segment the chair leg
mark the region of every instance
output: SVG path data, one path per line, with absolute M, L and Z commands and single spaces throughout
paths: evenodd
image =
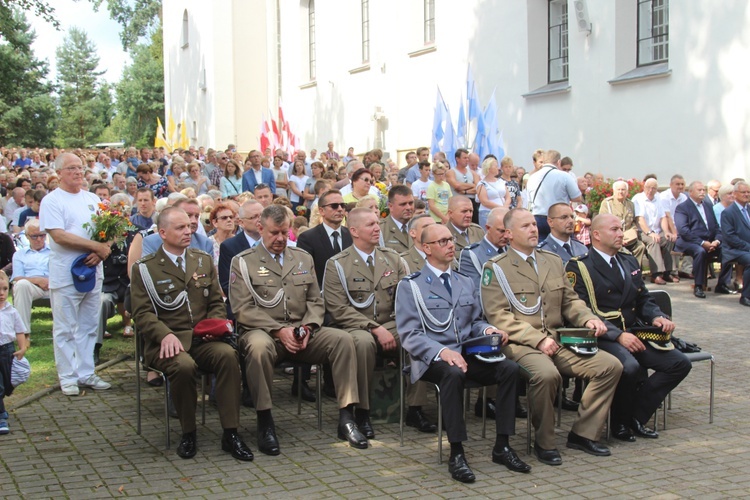
M 531 438 L 532 416 L 532 407 L 530 395 L 530 390 L 528 381 L 526 385 L 527 403 L 527 417 L 526 421 L 527 431 L 527 453 L 529 456 L 532 454 L 531 449 Z
M 171 442 L 170 441 L 170 419 L 168 407 L 171 394 L 169 383 L 165 375 L 162 374 L 162 378 L 164 379 L 165 392 L 164 409 L 165 422 L 166 432 L 166 449 L 169 450 Z
M 667 396 L 667 400 L 664 408 L 662 418 L 663 418 L 662 425 L 663 430 L 667 430 L 667 420 L 668 410 L 671 410 L 671 391 Z
M 204 373 L 201 377 L 202 401 L 201 400 L 202 412 L 202 425 L 206 426 L 205 425 L 206 411 L 206 401 L 207 383 L 208 375 Z
M 294 369 L 294 376 L 297 382 L 298 389 L 297 394 L 297 404 L 298 402 L 297 414 L 301 416 L 302 398 L 302 370 L 298 365 Z
M 400 349 L 399 364 L 399 417 L 400 415 L 399 422 L 400 447 L 403 447 L 404 443 L 405 408 L 405 393 L 404 386 L 406 382 L 405 379 L 403 370 L 404 358 L 403 349 Z
M 483 400 L 482 409 L 482 439 L 486 438 L 487 416 L 487 386 L 482 386 L 482 396 Z M 497 409 L 496 407 L 496 411 L 498 411 Z
M 563 385 L 562 382 L 559 386 L 558 393 L 557 417 L 557 427 L 561 426 L 562 411 L 563 391 Z
M 442 455 L 443 425 L 442 407 L 439 386 L 435 385 L 437 403 L 438 415 L 438 464 L 441 465 L 442 463 Z
M 316 380 L 316 399 L 317 421 L 318 431 L 322 430 L 322 380 L 323 365 L 317 365 Z
M 710 395 L 709 418 L 709 423 L 713 423 L 714 407 L 714 384 L 715 364 L 715 360 L 713 356 L 711 356 L 710 361 Z
M 139 354 L 140 353 L 136 353 L 135 374 L 136 390 L 137 412 L 137 434 L 140 435 L 141 433 L 141 389 Z

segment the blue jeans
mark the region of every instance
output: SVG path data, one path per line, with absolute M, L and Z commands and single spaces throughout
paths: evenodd
M 13 356 L 13 352 L 15 352 L 15 347 L 13 342 L 8 343 L 0 346 L 0 419 L 7 418 L 8 416 L 4 404 L 4 397 L 9 395 L 13 392 L 13 388 L 11 384 L 11 379 L 10 375 Z

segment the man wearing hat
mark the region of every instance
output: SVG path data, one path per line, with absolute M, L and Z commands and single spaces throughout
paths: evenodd
M 592 251 L 585 256 L 567 263 L 567 276 L 577 293 L 605 323 L 607 331 L 599 340 L 598 347 L 614 356 L 623 364 L 623 372 L 614 397 L 611 412 L 612 435 L 618 439 L 631 442 L 635 441 L 635 435 L 646 438 L 657 438 L 659 434 L 645 426 L 661 402 L 688 375 L 692 362 L 681 352 L 674 349 L 669 338 L 675 326 L 658 307 L 646 288 L 638 262 L 628 251 L 621 251 L 623 244 L 622 221 L 612 214 L 599 214 L 591 225 Z M 639 337 L 642 326 L 658 327 L 657 331 Z M 640 386 L 645 369 L 654 371 Z
M 178 456 L 185 459 L 194 457 L 197 451 L 196 418 L 197 393 L 195 380 L 199 369 L 216 375 L 216 397 L 223 434 L 220 446 L 238 460 L 250 461 L 254 456 L 238 434 L 240 397 L 240 374 L 238 354 L 232 346 L 222 341 L 221 337 L 232 331 L 231 324 L 226 319 L 226 311 L 212 258 L 209 254 L 189 247 L 191 242 L 191 220 L 182 208 L 170 207 L 161 211 L 157 227 L 163 243 L 156 252 L 141 259 L 133 267 L 131 285 L 133 317 L 145 340 L 144 356 L 149 364 L 167 375 L 171 388 L 171 395 L 184 434 L 177 449 Z

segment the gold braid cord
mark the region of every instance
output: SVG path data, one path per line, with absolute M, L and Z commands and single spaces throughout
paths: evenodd
M 625 331 L 625 321 L 620 310 L 608 312 L 604 312 L 599 309 L 596 299 L 593 282 L 587 268 L 584 263 L 580 261 L 576 261 L 578 265 L 581 276 L 589 296 L 591 307 L 594 313 L 603 318 L 610 321 L 615 320 L 619 320 L 621 324 L 621 329 Z

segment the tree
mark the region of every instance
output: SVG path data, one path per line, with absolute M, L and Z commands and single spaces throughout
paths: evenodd
M 59 29 L 59 22 L 54 16 L 54 9 L 46 0 L 0 0 L 0 36 L 10 39 L 16 31 L 16 21 L 15 17 L 18 11 L 24 12 L 27 11 L 33 11 L 33 13 L 47 22 L 51 23 L 55 29 Z
M 56 111 L 56 104 L 51 95 L 51 85 L 45 82 L 48 72 L 47 61 L 40 61 L 34 56 L 31 46 L 36 37 L 23 12 L 15 9 L 9 19 L 5 19 L 0 36 L 0 118 L 0 144 L 12 144 L 30 146 L 50 145 L 55 127 Z
M 112 106 L 111 102 L 110 87 L 99 82 L 99 77 L 105 72 L 97 71 L 99 59 L 94 45 L 83 30 L 72 27 L 62 45 L 56 51 L 57 60 L 59 100 L 61 116 L 60 125 L 57 131 L 57 142 L 70 147 L 84 147 L 97 139 L 111 119 L 110 110 Z
M 162 0 L 91 0 L 97 10 L 105 1 L 111 18 L 120 24 L 122 28 L 120 35 L 124 50 L 133 49 L 140 38 L 145 36 L 156 29 L 160 22 Z

